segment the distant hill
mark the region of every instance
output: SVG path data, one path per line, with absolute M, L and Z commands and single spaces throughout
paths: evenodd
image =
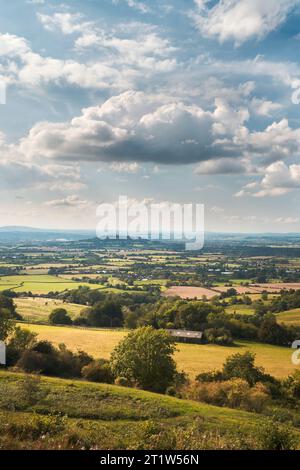
M 0 243 L 10 244 L 26 242 L 26 243 L 30 242 L 35 243 L 43 242 L 68 241 L 77 241 L 86 238 L 91 238 L 95 236 L 95 232 L 87 230 L 56 230 L 36 228 L 24 226 L 4 226 L 0 228 Z

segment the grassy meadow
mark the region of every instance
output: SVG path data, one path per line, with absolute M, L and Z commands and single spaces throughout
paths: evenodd
M 34 274 L 30 275 L 4 276 L 0 277 L 0 290 L 12 290 L 16 292 L 31 292 L 34 294 L 46 294 L 50 292 L 62 292 L 68 289 L 74 289 L 80 286 L 87 286 L 93 289 L 101 288 L 101 285 L 94 284 L 90 284 L 83 282 L 78 282 L 61 278 L 57 276 L 45 274 L 38 275 Z
M 33 449 L 37 450 L 50 449 L 152 449 L 216 449 L 261 448 L 258 438 L 260 426 L 266 421 L 263 416 L 244 411 L 218 407 L 138 390 L 109 385 L 89 383 L 83 381 L 67 380 L 43 377 L 36 386 L 35 393 L 28 395 L 29 378 L 22 374 L 0 371 L 0 449 Z M 295 439 L 300 440 L 299 431 L 294 427 Z
M 300 308 L 296 308 L 288 311 L 282 312 L 281 313 L 277 315 L 278 322 L 281 322 L 285 324 L 290 325 L 300 326 Z
M 76 318 L 84 308 L 84 306 L 76 304 L 69 303 L 65 303 L 59 299 L 55 299 L 35 297 L 24 298 L 20 297 L 13 300 L 16 306 L 17 312 L 23 317 L 25 321 L 34 322 L 47 322 L 50 314 L 54 309 L 58 308 L 62 308 L 66 309 L 69 315 L 72 319 Z
M 184 344 L 180 342 L 177 346 L 178 350 L 175 354 L 175 359 L 178 365 L 178 369 L 186 372 L 191 378 L 202 372 L 217 369 L 221 367 L 227 357 L 238 352 L 242 353 L 248 350 L 256 354 L 256 361 L 259 366 L 263 366 L 267 372 L 276 377 L 285 377 L 298 368 L 291 363 L 291 350 L 288 348 L 244 341 L 237 341 L 234 347 L 219 346 L 211 344 L 205 345 Z M 73 327 L 63 327 L 31 324 L 24 326 L 37 333 L 40 340 L 48 340 L 57 345 L 64 342 L 68 348 L 75 351 L 79 349 L 84 350 L 96 358 L 109 358 L 111 352 L 118 343 L 128 332 L 124 330 L 96 329 L 88 329 Z

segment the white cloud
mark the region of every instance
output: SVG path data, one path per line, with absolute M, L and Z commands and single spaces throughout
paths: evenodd
M 27 41 L 23 38 L 14 35 L 6 34 L 0 34 L 0 57 L 4 62 L 2 68 L 2 75 L 8 77 L 10 82 L 14 83 L 18 83 L 23 86 L 35 87 L 44 84 L 55 83 L 59 85 L 68 84 L 84 88 L 93 88 L 97 89 L 110 88 L 126 88 L 130 84 L 126 80 L 126 76 L 121 76 L 120 72 L 115 68 L 104 63 L 98 62 L 85 64 L 72 60 L 62 60 L 49 57 L 44 57 L 32 51 Z
M 149 13 L 151 10 L 149 6 L 145 3 L 140 1 L 141 0 L 112 0 L 112 3 L 116 5 L 123 2 L 127 4 L 130 8 L 133 8 L 144 14 Z
M 65 161 L 106 161 L 111 162 L 146 161 L 183 164 L 241 154 L 239 149 L 235 149 L 235 139 L 241 139 L 246 132 L 243 125 L 249 114 L 243 109 L 232 109 L 223 100 L 217 100 L 214 112 L 206 111 L 195 105 L 189 105 L 170 97 L 159 95 L 152 95 L 141 92 L 129 91 L 109 99 L 101 106 L 90 107 L 83 110 L 81 116 L 74 118 L 71 122 L 57 123 L 44 122 L 35 125 L 26 137 L 21 141 L 20 150 L 28 158 L 45 157 Z M 236 165 L 243 165 L 237 161 Z
M 266 167 L 264 178 L 259 182 L 253 182 L 246 185 L 242 190 L 235 194 L 236 197 L 250 196 L 258 198 L 269 197 L 276 197 L 284 195 L 291 191 L 291 190 L 300 189 L 300 165 L 296 164 L 287 165 L 282 161 L 278 161 Z
M 120 173 L 129 173 L 133 174 L 138 172 L 139 171 L 141 167 L 139 166 L 137 162 L 131 162 L 127 163 L 121 162 L 113 162 L 109 167 L 112 171 Z
M 167 39 L 161 37 L 155 30 L 155 28 L 146 24 L 137 23 L 115 28 L 113 32 L 107 31 L 105 27 L 100 27 L 95 23 L 89 21 L 85 21 L 83 15 L 76 13 L 55 13 L 52 15 L 38 14 L 38 19 L 48 31 L 58 31 L 65 35 L 75 34 L 78 36 L 74 44 L 76 50 L 82 52 L 87 49 L 96 48 L 104 56 L 103 61 L 110 64 L 120 65 L 134 66 L 140 69 L 165 72 L 173 70 L 176 65 L 176 59 L 169 56 L 177 49 L 172 47 Z M 127 32 L 124 35 L 124 26 Z M 119 31 L 119 36 L 115 31 Z
M 64 207 L 81 208 L 90 205 L 90 202 L 86 200 L 82 200 L 76 195 L 70 195 L 65 198 L 54 200 L 47 201 L 45 204 L 50 207 Z
M 57 12 L 52 15 L 49 15 L 38 13 L 37 16 L 39 20 L 45 28 L 47 30 L 53 32 L 57 30 L 61 31 L 63 34 L 68 35 L 76 33 L 88 32 L 91 27 L 94 27 L 92 22 L 83 21 L 83 16 L 78 13 L 57 13 Z
M 261 99 L 254 98 L 251 103 L 251 108 L 254 113 L 260 116 L 269 117 L 270 117 L 274 114 L 273 113 L 283 108 L 282 104 L 272 102 L 272 101 Z
M 294 224 L 300 222 L 300 219 L 296 217 L 280 217 L 275 220 L 275 223 L 286 224 Z
M 216 38 L 221 42 L 232 40 L 238 45 L 250 39 L 256 38 L 261 39 L 275 29 L 286 20 L 287 16 L 294 6 L 299 5 L 299 0 L 219 0 L 217 4 L 208 7 L 208 0 L 195 0 L 198 10 L 194 14 L 193 18 L 197 26 L 203 35 L 209 37 Z

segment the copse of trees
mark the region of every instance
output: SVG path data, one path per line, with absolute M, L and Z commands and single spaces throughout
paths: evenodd
M 285 291 L 281 291 L 280 296 L 273 299 L 269 307 L 269 311 L 273 313 L 277 313 L 292 309 L 299 308 L 300 306 L 300 290 L 283 290 Z
M 50 313 L 49 318 L 49 323 L 53 325 L 70 325 L 73 323 L 71 318 L 68 314 L 65 308 L 56 308 Z
M 84 325 L 94 327 L 122 327 L 124 324 L 124 320 L 121 306 L 117 301 L 107 299 L 103 301 L 98 302 L 91 307 L 85 309 L 81 312 L 80 316 L 75 319 L 74 322 L 75 325 Z

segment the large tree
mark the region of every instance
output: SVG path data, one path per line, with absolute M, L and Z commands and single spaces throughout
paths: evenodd
M 112 368 L 114 375 L 125 378 L 130 381 L 135 383 L 140 387 L 146 390 L 163 393 L 174 381 L 177 375 L 176 366 L 172 356 L 176 349 L 173 339 L 165 330 L 156 330 L 151 327 L 142 327 L 132 332 L 123 340 L 119 344 L 113 352 L 111 358 Z

